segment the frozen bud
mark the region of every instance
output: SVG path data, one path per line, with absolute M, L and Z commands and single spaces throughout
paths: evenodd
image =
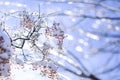
M 1 32 L 0 41 L 0 78 L 1 76 L 5 77 L 9 76 L 10 72 L 9 73 L 10 69 L 9 61 L 11 54 L 10 41 L 9 37 L 7 35 L 4 31 L 2 32 L 1 30 L 0 34 Z
M 2 36 L 0 36 L 0 45 L 4 43 L 4 40 Z

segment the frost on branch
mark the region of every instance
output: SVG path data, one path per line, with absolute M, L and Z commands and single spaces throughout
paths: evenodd
M 50 37 L 54 37 L 57 41 L 58 48 L 61 49 L 62 49 L 63 39 L 65 38 L 64 33 L 63 29 L 62 31 L 61 28 L 58 26 L 61 24 L 57 23 L 53 23 L 53 26 L 51 27 L 47 27 L 46 29 L 46 33 L 45 34 L 48 39 L 49 35 Z
M 7 34 L 11 40 L 11 49 L 12 47 L 14 51 L 12 55 L 11 56 L 10 52 L 9 48 L 2 47 L 5 41 L 1 34 L 0 38 L 1 54 L 0 56 L 3 61 L 6 67 L 6 63 L 9 63 L 9 58 L 11 61 L 11 72 L 10 76 L 14 76 L 13 79 L 14 80 L 15 75 L 16 75 L 15 71 L 17 70 L 19 70 L 17 71 L 26 69 L 26 65 L 32 66 L 28 70 L 39 71 L 40 76 L 41 75 L 47 77 L 53 80 L 59 80 L 59 76 L 57 72 L 57 67 L 58 67 L 55 62 L 56 62 L 52 56 L 51 57 L 52 53 L 49 51 L 54 50 L 56 50 L 56 53 L 58 50 L 58 54 L 61 50 L 62 52 L 62 46 L 64 38 L 64 31 L 60 28 L 60 24 L 58 23 L 53 23 L 53 25 L 51 26 L 48 25 L 47 22 L 44 17 L 42 18 L 37 16 L 31 15 L 33 14 L 25 11 L 18 13 L 19 18 L 20 16 L 19 22 L 17 26 L 19 26 L 20 27 L 12 32 L 11 33 L 13 34 L 10 34 L 10 30 L 6 30 Z M 16 36 L 13 36 L 14 35 Z M 10 58 L 11 57 L 11 60 Z
M 26 28 L 31 29 L 35 24 L 36 23 L 32 21 L 32 17 L 31 19 L 30 16 L 26 13 L 24 12 L 23 16 L 22 14 L 23 19 L 21 20 L 20 25 Z

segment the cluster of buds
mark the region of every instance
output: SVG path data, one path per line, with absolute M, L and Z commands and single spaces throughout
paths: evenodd
M 43 45 L 42 49 L 43 47 L 42 51 L 43 55 L 43 59 L 47 59 L 47 57 L 50 51 L 50 49 L 52 49 L 51 45 L 49 43 L 45 42 L 44 44 L 43 42 Z
M 35 65 L 34 63 L 32 70 L 40 70 L 40 74 L 43 76 L 45 76 L 53 80 L 59 80 L 58 77 L 58 75 L 56 71 L 54 70 L 49 66 L 41 65 Z
M 34 15 L 29 15 L 28 13 L 24 12 L 23 13 L 21 16 L 22 16 L 22 20 L 20 22 L 20 24 L 19 24 L 23 31 L 24 28 L 26 32 L 27 31 L 25 34 L 20 34 L 20 35 L 18 38 L 14 39 L 11 38 L 11 45 L 22 50 L 22 54 L 27 61 L 27 59 L 25 54 L 28 54 L 29 54 L 32 61 L 32 54 L 31 56 L 30 54 L 33 53 L 37 53 L 35 54 L 34 54 L 35 56 L 38 52 L 39 53 L 35 58 L 37 57 L 41 58 L 41 54 L 43 55 L 43 59 L 40 61 L 44 61 L 47 60 L 49 56 L 48 56 L 50 52 L 51 49 L 56 48 L 56 44 L 60 50 L 61 48 L 62 50 L 63 39 L 65 38 L 64 33 L 64 31 L 58 26 L 61 24 L 57 23 L 52 23 L 54 24 L 50 27 L 46 27 L 46 25 L 44 21 L 40 18 L 39 19 L 33 16 Z M 6 48 L 3 47 L 3 43 L 5 42 L 4 37 L 0 36 L 0 76 L 4 75 L 8 76 L 5 74 L 7 73 L 5 72 L 10 73 L 9 70 L 10 72 L 9 63 L 10 63 L 9 60 L 11 56 L 10 51 Z M 49 66 L 48 67 L 48 62 L 47 64 L 46 62 L 47 66 L 43 65 L 38 65 L 40 64 L 34 65 L 32 69 L 35 70 L 40 71 L 40 74 L 47 77 L 52 79 L 54 80 L 58 80 L 58 77 L 57 70 L 55 70 L 52 68 L 51 67 L 55 65 Z M 52 43 L 49 43 L 50 39 L 49 37 L 50 37 L 56 41 L 55 47 L 50 44 Z M 24 68 L 24 63 L 18 59 L 16 59 L 17 64 L 20 65 L 19 63 L 21 63 L 23 64 L 21 64 L 22 68 Z M 38 43 L 37 45 L 37 42 L 40 42 L 40 38 L 44 40 L 43 43 L 41 40 L 40 47 Z M 21 67 L 16 67 L 16 69 L 20 69 Z M 27 48 L 29 45 L 31 49 L 30 49 Z M 33 51 L 31 50 L 33 47 L 34 50 Z M 29 52 L 28 50 L 28 53 L 26 49 L 30 50 Z M 28 45 L 26 47 L 26 44 L 30 44 Z M 27 52 L 25 53 L 24 55 L 24 52 Z M 14 55 L 17 56 L 17 54 Z M 18 44 L 18 46 L 16 45 L 17 44 Z M 41 29 L 41 33 L 40 31 Z M 23 35 L 22 37 L 21 35 L 22 35 Z M 13 42 L 17 42 L 15 43 Z M 42 43 L 42 47 L 41 45 Z M 34 55 L 33 57 L 34 59 Z M 20 44 L 20 47 L 19 45 Z M 16 50 L 17 52 L 17 49 Z
M 29 15 L 25 14 L 27 15 L 23 15 L 23 19 L 20 23 L 20 25 L 28 29 L 31 29 L 34 25 L 35 27 L 35 22 L 31 19 Z
M 58 26 L 61 24 L 57 23 L 53 23 L 53 26 L 51 27 L 47 27 L 45 31 L 45 34 L 48 39 L 50 37 L 48 36 L 53 37 L 56 39 L 57 39 L 57 44 L 59 49 L 62 49 L 63 39 L 65 38 L 64 33 L 63 29 L 62 31 L 61 28 Z
M 4 43 L 5 41 L 3 37 L 4 36 L 0 36 L 0 76 L 9 76 L 10 72 L 9 60 L 10 58 L 10 51 L 6 48 L 4 47 Z

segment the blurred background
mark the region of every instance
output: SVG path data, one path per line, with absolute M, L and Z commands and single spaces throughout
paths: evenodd
M 48 25 L 52 25 L 54 21 L 60 23 L 60 27 L 64 30 L 66 36 L 68 36 L 64 39 L 63 46 L 63 50 L 61 56 L 51 55 L 57 57 L 55 61 L 59 65 L 58 72 L 64 78 L 60 80 L 113 80 L 119 80 L 120 78 L 120 1 L 118 0 L 0 0 L 0 17 L 7 16 L 7 12 L 12 13 L 16 12 L 17 11 L 21 11 L 26 10 L 30 12 L 38 12 L 39 10 L 39 5 L 40 7 L 40 15 L 45 16 L 47 21 Z M 11 21 L 13 18 L 9 18 L 9 19 L 5 18 L 7 20 L 6 23 L 10 26 L 17 26 L 16 22 L 15 24 L 16 18 L 14 18 L 14 20 L 15 21 Z M 18 27 L 14 28 L 10 28 L 14 30 Z M 4 14 L 2 13 L 6 13 L 6 15 Z

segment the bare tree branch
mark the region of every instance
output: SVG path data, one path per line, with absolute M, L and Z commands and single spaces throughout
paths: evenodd
M 79 17 L 85 18 L 96 19 L 103 19 L 116 20 L 120 20 L 120 17 L 106 17 L 108 16 L 104 17 L 95 16 L 87 15 L 75 14 L 69 14 L 63 13 L 60 13 L 56 14 L 48 15 L 48 17 L 57 16 L 66 16 Z

